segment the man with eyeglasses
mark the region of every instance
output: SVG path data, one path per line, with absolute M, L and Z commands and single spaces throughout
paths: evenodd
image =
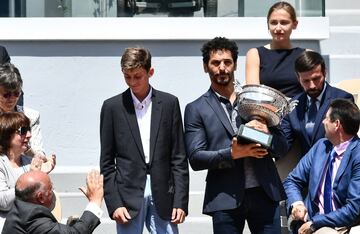
M 40 129 L 40 116 L 39 112 L 29 108 L 23 106 L 17 105 L 19 98 L 21 95 L 23 83 L 19 70 L 11 63 L 5 63 L 0 66 L 0 112 L 8 112 L 12 111 L 23 112 L 30 120 L 30 125 L 31 129 L 32 137 L 29 144 L 29 150 L 25 153 L 30 156 L 38 155 L 45 159 L 45 153 L 44 153 L 42 137 Z

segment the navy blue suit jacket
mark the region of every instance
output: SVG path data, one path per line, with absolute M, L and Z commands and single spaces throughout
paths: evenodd
M 295 139 L 298 139 L 301 145 L 301 153 L 300 157 L 307 153 L 310 148 L 321 138 L 325 137 L 325 130 L 322 121 L 324 118 L 332 100 L 336 98 L 342 98 L 354 100 L 352 95 L 340 89 L 330 86 L 328 83 L 324 92 L 316 118 L 312 137 L 310 139 L 306 133 L 305 124 L 305 114 L 307 110 L 307 96 L 305 92 L 302 93 L 294 97 L 294 100 L 299 100 L 298 104 L 295 109 L 284 118 L 281 123 L 282 128 L 286 137 L 289 151 Z
M 191 167 L 195 170 L 208 170 L 206 181 L 206 188 L 203 209 L 204 214 L 209 214 L 214 211 L 234 209 L 240 206 L 243 199 L 245 187 L 243 159 L 233 160 L 231 157 L 231 142 L 232 138 L 235 134 L 228 118 L 215 93 L 211 89 L 193 102 L 187 105 L 185 111 L 185 144 L 187 153 Z M 251 158 L 255 173 L 260 185 L 271 200 L 275 201 L 279 201 L 285 198 L 284 190 L 271 156 L 275 157 L 279 157 L 285 154 L 286 146 L 286 141 L 280 129 L 278 128 L 273 128 L 269 130 L 274 134 L 273 143 L 271 149 L 271 155 L 261 159 Z M 273 146 L 276 146 L 276 151 Z
M 353 226 L 360 213 L 360 142 L 359 137 L 355 136 L 345 152 L 335 178 L 333 186 L 333 197 L 340 208 L 325 215 L 318 214 L 319 210 L 316 204 L 317 193 L 321 180 L 323 176 L 323 172 L 326 167 L 328 156 L 333 147 L 330 141 L 325 138 L 319 140 L 301 160 L 294 170 L 290 173 L 284 183 L 284 185 L 288 199 L 288 206 L 297 201 L 303 201 L 301 191 L 305 188 L 309 188 L 308 194 L 305 200 L 305 205 L 308 210 L 309 217 L 313 222 L 316 229 L 323 227 L 332 227 Z
M 105 101 L 102 106 L 100 120 L 100 133 L 101 147 L 100 166 L 101 172 L 104 176 L 104 197 L 110 217 L 117 208 L 126 207 L 132 217 L 136 217 L 142 205 L 143 201 L 147 174 L 151 175 L 151 190 L 157 212 L 162 219 L 171 220 L 172 208 L 180 208 L 188 213 L 188 197 L 189 185 L 188 164 L 185 152 L 182 119 L 178 99 L 173 95 L 152 89 L 152 105 L 150 135 L 150 162 L 146 163 L 138 124 L 130 89 L 126 91 Z

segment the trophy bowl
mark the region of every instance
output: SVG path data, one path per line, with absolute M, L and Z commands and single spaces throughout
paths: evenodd
M 272 88 L 264 85 L 259 85 L 254 84 L 250 85 L 245 85 L 240 88 L 237 92 L 238 100 L 238 111 L 241 117 L 248 121 L 261 117 L 259 118 L 265 119 L 269 127 L 278 125 L 283 117 L 294 109 L 297 103 L 296 101 L 290 102 L 288 98 L 283 94 L 279 91 Z

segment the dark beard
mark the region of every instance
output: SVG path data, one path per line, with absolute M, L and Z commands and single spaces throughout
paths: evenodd
M 220 76 L 224 76 L 224 74 L 220 75 L 219 75 L 212 77 L 212 81 L 218 85 L 224 86 L 228 86 L 229 84 L 233 82 L 233 76 L 231 74 L 227 74 L 227 78 L 223 79 L 224 78 L 220 78 Z

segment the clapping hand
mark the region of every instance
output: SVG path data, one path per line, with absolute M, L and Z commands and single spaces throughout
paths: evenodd
M 56 164 L 56 156 L 57 155 L 53 154 L 49 157 L 45 157 L 42 155 L 40 155 L 36 154 L 33 158 L 30 165 L 30 170 L 33 171 L 41 171 L 46 173 L 50 173 L 54 168 Z
M 47 173 L 47 174 L 51 172 L 54 168 L 56 164 L 56 156 L 57 155 L 53 154 L 49 157 L 45 157 L 45 159 L 42 159 L 41 171 Z

